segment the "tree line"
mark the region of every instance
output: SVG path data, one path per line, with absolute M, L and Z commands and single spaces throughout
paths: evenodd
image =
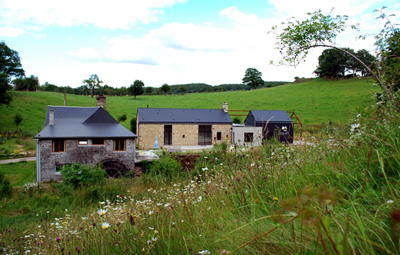
M 355 53 L 354 49 L 348 48 L 332 48 L 324 50 L 318 59 L 318 66 L 314 73 L 319 77 L 332 78 L 336 78 L 345 77 L 346 75 L 350 75 L 354 76 L 358 75 L 364 77 L 373 75 L 366 67 L 367 65 L 371 70 L 376 69 L 375 63 L 377 62 L 377 58 L 364 49 L 356 51 Z M 357 58 L 355 58 L 349 54 L 353 55 Z M 366 66 L 360 63 L 363 62 Z

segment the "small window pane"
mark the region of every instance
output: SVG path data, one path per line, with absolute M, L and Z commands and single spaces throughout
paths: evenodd
M 52 148 L 53 152 L 65 152 L 66 147 L 65 144 L 65 139 L 54 139 L 56 140 L 52 140 Z
M 80 145 L 88 145 L 88 140 L 79 140 L 78 143 Z
M 125 139 L 115 139 L 114 142 L 114 151 L 124 151 L 126 150 L 126 146 Z
M 253 142 L 253 133 L 244 133 L 244 142 Z
M 104 145 L 104 139 L 92 139 L 91 142 L 92 140 L 92 145 Z
M 222 133 L 221 132 L 217 132 L 217 140 L 220 141 L 222 136 Z

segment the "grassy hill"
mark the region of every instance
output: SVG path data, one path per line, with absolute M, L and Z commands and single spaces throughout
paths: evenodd
M 196 93 L 183 95 L 165 96 L 138 96 L 136 100 L 131 97 L 107 97 L 107 109 L 114 118 L 126 113 L 129 119 L 122 124 L 129 129 L 129 120 L 136 115 L 137 108 L 148 106 L 154 108 L 158 107 L 169 108 L 203 108 L 214 109 L 221 108 L 224 101 L 228 101 L 230 110 L 246 110 L 255 109 L 295 111 L 302 122 L 307 125 L 313 125 L 330 122 L 339 123 L 346 123 L 354 111 L 364 108 L 374 103 L 371 96 L 378 89 L 373 86 L 372 80 L 349 79 L 338 81 L 329 81 L 321 79 L 314 79 L 307 82 L 249 91 L 241 91 L 210 93 Z M 14 96 L 13 101 L 9 107 L 1 106 L 0 131 L 16 130 L 12 117 L 19 112 L 24 118 L 20 126 L 23 133 L 37 134 L 43 127 L 47 105 L 63 105 L 63 94 L 52 92 L 12 92 Z M 96 106 L 96 98 L 74 95 L 67 95 L 67 106 Z M 242 121 L 246 117 L 241 117 Z

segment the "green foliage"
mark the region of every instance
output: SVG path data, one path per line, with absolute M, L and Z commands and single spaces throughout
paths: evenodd
M 166 95 L 170 92 L 171 92 L 171 88 L 168 84 L 164 84 L 160 87 L 160 91 Z
M 357 51 L 357 54 L 353 49 L 347 48 L 335 48 L 324 50 L 318 59 L 318 67 L 314 72 L 320 77 L 333 78 L 337 78 L 346 76 L 346 73 L 351 72 L 355 73 L 360 72 L 362 76 L 372 75 L 361 63 L 352 57 L 349 53 L 353 54 L 353 55 L 358 57 L 364 64 L 369 66 L 371 70 L 376 58 L 367 51 L 365 49 Z
M 128 115 L 124 114 L 120 116 L 119 116 L 117 120 L 119 123 L 126 121 L 127 117 L 127 116 Z
M 133 117 L 130 122 L 130 129 L 132 133 L 136 134 L 136 130 L 137 118 L 135 117 Z
M 92 166 L 74 163 L 71 165 L 64 165 L 60 172 L 62 175 L 63 185 L 72 185 L 73 187 L 77 187 L 80 185 L 86 185 L 95 183 L 99 183 L 106 178 L 106 173 L 102 165 Z
M 2 73 L 0 73 L 0 105 L 4 104 L 8 106 L 12 100 L 12 94 L 9 93 L 6 91 L 11 89 L 11 87 L 9 84 L 9 79 L 6 73 L 4 72 Z
M 241 122 L 241 120 L 237 117 L 233 117 L 235 118 L 231 121 L 234 123 L 240 124 Z
M 164 177 L 168 179 L 170 179 L 174 178 L 178 176 L 182 173 L 182 167 L 179 162 L 178 162 L 174 159 L 168 153 L 164 153 L 159 160 L 157 160 L 153 161 L 150 167 L 149 171 L 149 175 L 155 177 Z
M 15 114 L 13 119 L 17 129 L 17 133 L 18 132 L 18 128 L 19 124 L 23 121 L 23 119 L 21 115 L 22 114 L 17 113 L 16 116 Z
M 29 77 L 24 77 L 15 79 L 11 82 L 14 84 L 15 90 L 22 91 L 35 91 L 40 88 L 39 81 L 39 80 L 37 76 L 32 75 Z
M 183 94 L 185 94 L 188 90 L 189 89 L 185 86 L 182 86 L 178 88 L 178 92 L 179 91 Z
M 87 94 L 87 91 L 92 90 L 91 97 L 93 98 L 94 94 L 95 96 L 95 91 L 96 89 L 100 89 L 103 82 L 104 81 L 100 80 L 97 74 L 93 74 L 91 75 L 90 75 L 89 79 L 86 79 L 82 81 L 84 89 L 86 92 Z
M 11 197 L 12 193 L 12 189 L 11 184 L 9 180 L 10 179 L 5 178 L 4 173 L 2 172 L 0 172 L 0 198 L 9 197 Z
M 154 88 L 152 87 L 146 87 L 144 91 L 145 91 L 145 94 L 150 95 L 152 95 L 154 92 Z
M 280 43 L 278 48 L 284 60 L 279 63 L 283 64 L 285 63 L 296 66 L 302 62 L 308 54 L 310 49 L 316 47 L 334 47 L 328 46 L 327 42 L 333 44 L 337 35 L 345 30 L 348 16 L 344 15 L 343 16 L 339 15 L 333 16 L 330 14 L 324 15 L 320 9 L 312 13 L 308 12 L 307 15 L 310 17 L 304 21 L 299 21 L 294 18 L 289 19 L 287 22 L 280 23 L 285 26 L 282 33 L 278 34 L 276 33 L 278 26 L 272 27 L 272 32 L 277 35 L 277 39 Z
M 143 87 L 145 86 L 143 82 L 140 80 L 135 80 L 133 84 L 132 83 L 128 90 L 130 95 L 134 95 L 134 98 L 135 100 L 137 95 L 141 95 L 145 92 L 144 91 Z
M 152 163 L 145 160 L 143 161 L 141 161 L 140 164 L 142 172 L 142 174 L 147 174 L 149 171 L 151 167 Z
M 0 42 L 0 105 L 4 104 L 8 106 L 12 100 L 12 96 L 8 93 L 6 91 L 10 89 L 10 83 L 11 77 L 20 77 L 24 76 L 24 71 L 22 68 L 21 61 L 17 51 L 10 49 L 4 42 Z
M 243 84 L 250 86 L 253 89 L 257 88 L 259 86 L 264 85 L 264 82 L 262 78 L 261 79 L 262 73 L 263 72 L 259 72 L 257 69 L 253 68 L 248 68 L 245 73 L 245 75 L 243 79 L 242 78 Z

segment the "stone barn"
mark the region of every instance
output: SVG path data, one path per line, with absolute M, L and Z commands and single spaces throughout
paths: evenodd
M 258 110 L 250 110 L 245 120 L 245 126 L 262 127 L 262 132 L 263 140 L 267 140 L 276 137 L 281 142 L 289 143 L 293 143 L 293 132 L 294 128 L 292 119 L 291 119 L 286 111 L 280 111 Z
M 232 122 L 228 112 L 228 103 L 223 103 L 223 109 L 182 109 L 160 108 L 139 108 L 137 112 L 137 127 L 136 132 L 138 136 L 138 145 L 140 149 L 149 149 L 153 148 L 157 137 L 159 147 L 176 146 L 200 146 L 213 145 L 219 142 L 225 141 L 230 145 L 232 137 Z
M 115 176 L 129 171 L 133 171 L 135 167 L 135 156 L 136 140 L 137 136 L 117 122 L 106 110 L 101 107 L 78 107 L 48 106 L 44 129 L 34 137 L 37 141 L 37 182 L 47 181 L 51 180 L 60 181 L 61 179 L 60 169 L 65 165 L 76 163 L 92 165 L 103 164 L 109 176 Z

